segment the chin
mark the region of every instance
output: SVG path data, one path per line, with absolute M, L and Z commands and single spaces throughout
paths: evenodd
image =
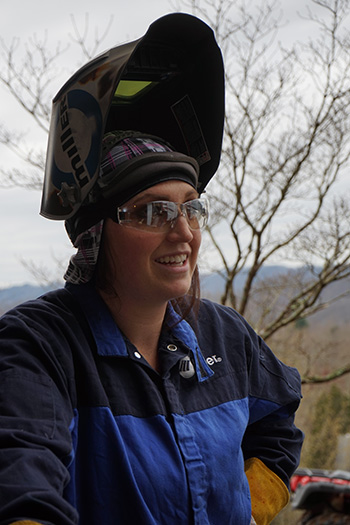
M 159 294 L 163 296 L 166 301 L 177 299 L 186 295 L 189 291 L 191 287 L 192 282 L 192 278 L 186 277 L 187 278 L 173 280 L 172 282 L 168 280 L 161 281 L 158 281 L 158 286 Z
M 173 290 L 173 293 L 169 295 L 169 300 L 176 299 L 178 299 L 184 296 L 189 292 L 191 284 L 189 284 L 189 285 L 181 287 L 178 287 L 177 290 Z M 170 296 L 171 295 L 171 298 Z

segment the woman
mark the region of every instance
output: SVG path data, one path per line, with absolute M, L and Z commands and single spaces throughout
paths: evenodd
M 302 435 L 292 421 L 300 399 L 300 383 L 297 371 L 281 364 L 240 315 L 230 308 L 197 298 L 197 256 L 209 209 L 197 190 L 199 167 L 195 159 L 178 152 L 160 138 L 134 132 L 112 133 L 106 135 L 99 178 L 94 189 L 94 223 L 85 228 L 91 220 L 91 198 L 65 225 L 78 250 L 66 273 L 67 286 L 7 312 L 0 322 L 0 523 L 17 525 L 156 524 L 241 525 L 269 523 L 288 501 L 289 479 L 298 464 Z
M 155 21 L 142 39 L 113 49 L 87 64 L 69 80 L 54 98 L 41 213 L 50 219 L 65 219 L 68 233 L 77 250 L 65 274 L 66 286 L 11 310 L 0 321 L 0 525 L 49 525 L 178 525 L 241 525 L 269 523 L 289 499 L 289 478 L 298 464 L 302 435 L 292 421 L 300 400 L 300 380 L 297 371 L 280 363 L 247 323 L 232 309 L 199 299 L 197 256 L 209 208 L 201 195 L 219 164 L 224 116 L 224 74 L 221 54 L 211 29 L 194 16 L 176 13 Z

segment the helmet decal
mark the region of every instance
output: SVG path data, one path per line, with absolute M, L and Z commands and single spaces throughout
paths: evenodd
M 54 186 L 59 187 L 59 181 L 74 182 L 81 188 L 92 179 L 98 167 L 99 160 L 100 138 L 103 128 L 103 124 L 100 106 L 96 99 L 86 91 L 80 90 L 74 90 L 63 96 L 59 106 L 58 123 L 60 132 L 59 141 L 55 143 L 54 161 L 55 167 L 53 179 Z M 71 115 L 74 123 L 79 122 L 80 125 L 78 134 L 71 124 Z M 80 129 L 85 129 L 87 133 L 81 133 Z

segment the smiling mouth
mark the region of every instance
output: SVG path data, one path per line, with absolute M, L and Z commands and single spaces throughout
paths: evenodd
M 157 259 L 157 263 L 158 262 L 162 264 L 178 266 L 183 266 L 186 261 L 188 257 L 186 254 L 181 254 L 183 255 L 168 256 Z

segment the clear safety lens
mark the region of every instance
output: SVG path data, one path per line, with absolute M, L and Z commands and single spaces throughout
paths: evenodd
M 177 203 L 166 201 L 155 201 L 144 204 L 118 207 L 116 213 L 116 222 L 129 227 L 151 231 L 165 230 L 174 226 L 179 216 L 186 217 L 189 227 L 193 230 L 203 229 L 207 223 L 208 215 L 208 203 L 206 199 L 201 198 L 182 203 Z

